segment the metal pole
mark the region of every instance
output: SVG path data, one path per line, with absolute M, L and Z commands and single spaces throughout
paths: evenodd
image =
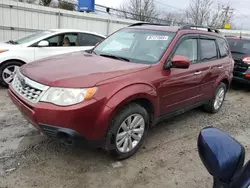
M 59 30 L 61 26 L 60 22 L 61 18 L 59 17 L 61 17 L 61 13 L 59 11 L 58 13 L 58 28 Z
M 110 25 L 111 19 L 110 17 L 107 21 L 107 29 L 106 34 L 108 37 L 110 30 Z

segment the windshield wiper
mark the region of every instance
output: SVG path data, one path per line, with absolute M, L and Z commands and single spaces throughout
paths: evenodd
M 244 52 L 236 51 L 231 51 L 231 53 L 232 53 L 245 54 Z
M 6 43 L 14 44 L 18 44 L 18 42 L 11 40 L 10 40 Z
M 130 60 L 126 58 L 113 55 L 105 54 L 99 54 L 100 56 L 105 57 L 116 59 L 124 61 L 130 62 Z
M 86 50 L 84 51 L 90 54 L 94 54 L 97 55 L 94 51 L 94 49 L 88 49 L 90 50 Z

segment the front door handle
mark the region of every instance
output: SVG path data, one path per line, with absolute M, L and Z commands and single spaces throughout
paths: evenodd
M 198 75 L 202 74 L 202 71 L 198 71 L 194 73 L 194 75 Z
M 224 67 L 222 66 L 217 67 L 220 69 L 221 69 Z

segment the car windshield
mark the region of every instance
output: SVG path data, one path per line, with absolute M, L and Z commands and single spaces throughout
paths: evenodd
M 122 59 L 127 60 L 131 62 L 136 63 L 152 64 L 156 63 L 160 60 L 176 33 L 172 32 L 160 31 L 152 30 L 130 29 L 124 29 L 115 33 L 98 45 L 93 51 L 95 54 L 107 57 L 117 57 L 117 59 Z
M 14 40 L 11 40 L 6 43 L 19 44 L 24 44 L 30 42 L 39 38 L 47 35 L 53 33 L 53 31 L 41 31 L 37 32 L 27 36 Z
M 227 39 L 230 47 L 230 49 L 232 52 L 233 53 L 239 53 L 246 54 L 250 54 L 250 40 L 238 39 Z

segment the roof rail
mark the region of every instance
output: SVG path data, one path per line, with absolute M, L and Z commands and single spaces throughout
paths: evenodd
M 193 28 L 198 29 L 200 28 L 201 29 L 207 29 L 208 33 L 209 32 L 222 33 L 217 29 L 216 29 L 208 27 L 196 25 L 185 25 L 181 27 L 180 26 L 180 30 L 185 29 L 195 29 Z
M 148 25 L 162 26 L 170 26 L 168 25 L 154 23 L 144 22 L 138 22 L 133 24 L 132 24 L 127 27 L 139 26 Z

